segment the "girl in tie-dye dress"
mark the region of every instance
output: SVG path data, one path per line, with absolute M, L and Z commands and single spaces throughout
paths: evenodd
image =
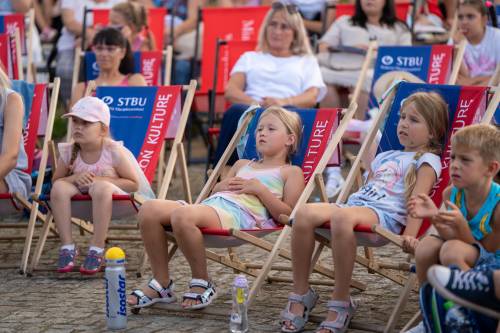
M 173 282 L 170 278 L 168 266 L 168 245 L 164 226 L 171 226 L 177 243 L 190 265 L 192 272 L 192 279 L 189 285 L 189 291 L 183 295 L 182 307 L 192 309 L 204 308 L 211 303 L 217 294 L 215 286 L 208 278 L 203 237 L 200 228 L 233 229 L 268 228 L 275 226 L 274 221 L 282 214 L 290 214 L 304 187 L 304 177 L 300 168 L 289 164 L 290 156 L 295 152 L 299 142 L 302 127 L 299 115 L 279 107 L 270 107 L 261 114 L 255 135 L 257 150 L 261 158 L 257 160 L 238 160 L 224 179 L 215 186 L 211 196 L 200 204 L 190 205 L 176 201 L 160 200 L 152 200 L 145 203 L 139 211 L 140 228 L 146 250 L 151 262 L 153 277 L 146 286 L 139 290 L 135 290 L 128 298 L 129 305 L 133 308 L 141 308 L 157 302 L 172 303 L 177 299 L 173 292 Z

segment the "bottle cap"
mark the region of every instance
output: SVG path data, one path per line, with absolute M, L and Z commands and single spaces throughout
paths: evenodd
M 107 250 L 105 254 L 105 259 L 108 260 L 121 260 L 125 259 L 125 253 L 121 248 L 117 247 L 112 247 Z
M 456 304 L 452 301 L 449 300 L 443 303 L 444 310 L 445 309 L 447 311 L 448 311 Z
M 246 276 L 242 275 L 239 275 L 235 277 L 234 281 L 234 285 L 238 288 L 248 288 L 248 282 Z

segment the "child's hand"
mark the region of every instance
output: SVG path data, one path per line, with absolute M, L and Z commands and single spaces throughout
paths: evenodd
M 416 238 L 411 236 L 403 235 L 402 237 L 403 241 L 402 248 L 404 252 L 411 254 L 415 254 L 416 247 L 418 246 L 419 242 L 420 241 Z
M 447 225 L 452 228 L 457 229 L 463 226 L 469 226 L 466 220 L 462 214 L 459 208 L 450 201 L 446 200 L 445 203 L 447 210 L 439 212 L 438 217 L 439 215 L 439 222 L 443 224 Z
M 230 190 L 239 194 L 249 194 L 253 195 L 258 196 L 261 191 L 263 186 L 261 182 L 256 179 L 249 179 L 249 180 L 238 177 L 234 177 L 231 181 L 229 185 Z
M 93 173 L 89 172 L 81 172 L 83 173 L 76 174 L 74 180 L 74 184 L 78 187 L 87 187 L 91 185 L 94 181 L 95 180 L 95 176 Z
M 408 200 L 407 207 L 408 212 L 411 217 L 416 218 L 431 218 L 435 216 L 440 212 L 432 200 L 428 195 L 424 194 L 418 194 L 417 196 L 413 196 Z

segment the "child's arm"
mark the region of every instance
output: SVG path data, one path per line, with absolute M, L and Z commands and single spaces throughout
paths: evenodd
M 219 192 L 225 191 L 229 191 L 231 186 L 231 182 L 234 180 L 237 173 L 241 167 L 249 163 L 250 161 L 245 159 L 241 159 L 237 161 L 236 161 L 234 165 L 231 167 L 230 171 L 226 174 L 225 178 L 216 184 L 213 189 L 211 193 L 213 194 Z
M 285 182 L 283 192 L 283 199 L 281 200 L 274 195 L 269 189 L 257 180 L 253 179 L 247 180 L 241 179 L 240 184 L 236 185 L 240 188 L 235 192 L 239 193 L 252 194 L 258 197 L 269 212 L 273 219 L 277 220 L 281 214 L 290 215 L 291 212 L 304 188 L 304 179 L 302 171 L 298 166 L 290 166 L 288 167 L 282 168 L 282 174 Z
M 132 163 L 132 161 L 127 157 L 123 147 L 119 147 L 122 149 L 118 149 L 114 152 L 113 159 L 113 166 L 115 170 L 118 175 L 118 178 L 98 176 L 94 177 L 94 181 L 101 180 L 105 180 L 117 186 L 126 192 L 134 192 L 138 190 L 139 186 L 139 178 L 137 174 L 136 169 Z
M 412 192 L 412 197 L 421 194 L 429 194 L 436 180 L 436 174 L 433 168 L 429 164 L 425 163 L 418 168 L 416 177 L 416 181 L 415 186 Z M 407 222 L 405 230 L 403 234 L 405 236 L 410 236 L 415 237 L 418 233 L 419 230 L 422 223 L 422 219 L 417 217 L 413 217 L 409 214 L 407 217 Z

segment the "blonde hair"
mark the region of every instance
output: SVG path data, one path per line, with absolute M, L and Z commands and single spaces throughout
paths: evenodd
M 492 125 L 486 124 L 477 124 L 473 125 L 470 125 L 459 130 L 452 136 L 451 141 L 452 151 L 458 147 L 463 147 L 470 150 L 475 150 L 479 152 L 479 154 L 485 163 L 488 163 L 492 161 L 496 161 L 500 162 L 500 131 Z
M 147 14 L 144 6 L 137 2 L 127 1 L 129 2 L 124 2 L 116 4 L 112 7 L 112 11 L 116 12 L 123 16 L 123 18 L 127 21 L 129 25 L 133 26 L 136 32 L 140 32 L 143 28 L 147 27 Z
M 265 53 L 269 53 L 269 45 L 266 32 L 269 25 L 274 14 L 278 12 L 282 12 L 287 23 L 293 31 L 294 35 L 290 50 L 293 55 L 313 55 L 312 51 L 306 31 L 303 21 L 298 11 L 291 14 L 287 9 L 285 4 L 279 8 L 272 7 L 266 15 L 262 24 L 259 34 L 257 49 Z
M 301 140 L 302 126 L 302 122 L 300 116 L 295 112 L 287 110 L 281 107 L 276 106 L 272 106 L 263 111 L 259 119 L 259 123 L 265 117 L 269 115 L 273 115 L 279 119 L 283 124 L 287 130 L 287 134 L 295 136 L 295 140 L 293 144 L 289 147 L 288 156 L 287 162 L 289 162 L 291 156 L 297 152 Z
M 7 74 L 3 71 L 2 67 L 0 65 L 0 109 L 2 109 L 5 107 L 7 98 L 7 89 L 11 88 L 11 83 L 9 78 Z
M 431 136 L 428 145 L 425 150 L 417 152 L 414 157 L 414 161 L 418 161 L 423 154 L 427 152 L 433 153 L 439 155 L 441 152 L 448 126 L 448 106 L 441 96 L 435 92 L 416 92 L 408 97 L 402 104 L 401 109 L 403 109 L 412 105 L 419 114 L 423 117 Z M 411 195 L 416 183 L 417 167 L 415 162 L 409 168 L 405 176 L 405 196 L 407 200 Z

